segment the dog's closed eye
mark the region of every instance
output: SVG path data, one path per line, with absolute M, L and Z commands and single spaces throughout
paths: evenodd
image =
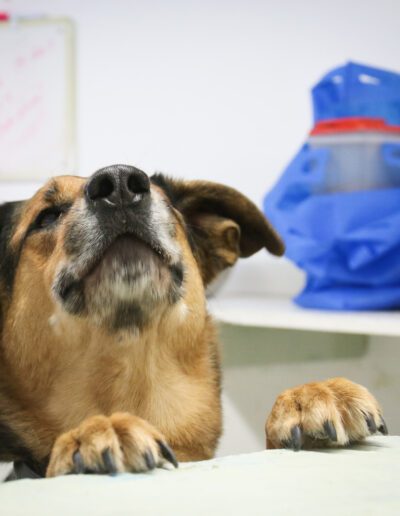
M 68 210 L 71 207 L 68 205 L 63 205 L 61 206 L 55 206 L 47 208 L 41 211 L 33 223 L 30 229 L 33 230 L 43 230 L 55 225 L 60 219 Z

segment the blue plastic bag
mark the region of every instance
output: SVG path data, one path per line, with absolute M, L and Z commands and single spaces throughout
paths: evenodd
M 286 170 L 280 181 L 264 199 L 264 210 L 266 215 L 282 236 L 287 246 L 286 255 L 307 273 L 306 288 L 294 299 L 298 304 L 305 307 L 332 309 L 384 309 L 400 307 L 400 188 L 353 192 L 321 194 L 313 193 L 323 180 L 325 156 L 324 149 L 312 150 L 305 144 Z
M 315 122 L 323 120 L 357 116 L 384 118 L 391 125 L 400 125 L 400 75 L 392 72 L 350 62 L 344 66 L 336 68 L 324 76 L 312 90 L 313 109 Z
M 278 182 L 264 200 L 264 210 L 266 215 L 282 236 L 286 244 L 286 255 L 306 272 L 307 280 L 303 291 L 295 298 L 295 302 L 304 307 L 347 310 L 400 308 L 400 188 L 395 187 L 376 190 L 324 193 L 323 187 L 329 150 L 325 148 L 312 148 L 306 143 L 287 168 Z M 388 123 L 400 125 L 400 76 L 352 63 L 327 74 L 313 90 L 313 98 L 316 121 L 331 118 L 355 116 L 384 117 Z M 381 153 L 382 159 L 400 177 L 400 156 L 397 145 L 383 144 Z M 360 83 L 359 77 L 363 74 L 379 78 L 380 82 L 372 85 L 372 80 Z M 339 76 L 344 80 L 333 79 Z

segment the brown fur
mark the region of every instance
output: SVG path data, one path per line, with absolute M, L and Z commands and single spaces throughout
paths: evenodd
M 285 447 L 292 442 L 292 429 L 297 427 L 301 430 L 299 434 L 299 446 L 305 448 L 312 448 L 324 446 L 342 446 L 354 442 L 360 441 L 378 429 L 383 433 L 387 431 L 382 416 L 382 412 L 375 398 L 363 387 L 344 378 L 335 378 L 324 381 L 306 384 L 285 391 L 279 395 L 266 422 L 265 428 L 267 439 L 267 448 L 271 449 Z M 336 440 L 328 439 L 324 426 L 327 422 L 331 423 L 335 429 Z
M 265 246 L 274 254 L 283 254 L 283 244 L 255 206 L 235 190 L 212 183 L 173 181 L 157 175 L 153 179 L 152 190 L 162 196 L 173 212 L 176 242 L 182 250 L 185 274 L 183 299 L 172 305 L 162 305 L 148 324 L 136 332 L 114 332 L 91 321 L 90 317 L 70 315 L 54 299 L 52 285 L 59 266 L 67 260 L 64 242 L 84 195 L 85 179 L 65 176 L 52 180 L 30 200 L 13 209 L 12 217 L 0 219 L 4 252 L 2 273 L 0 269 L 0 434 L 3 430 L 5 444 L 0 450 L 0 460 L 24 460 L 43 469 L 50 459 L 47 474 L 51 476 L 66 473 L 77 468 L 73 458 L 78 449 L 87 470 L 105 471 L 103 452 L 110 449 L 116 471 L 140 471 L 165 462 L 160 443 L 169 443 L 179 460 L 199 460 L 213 457 L 221 431 L 219 351 L 214 325 L 206 310 L 204 288 L 225 267 L 233 265 L 240 256 L 247 257 Z M 348 438 L 362 437 L 361 425 L 352 415 L 355 410 L 372 412 L 379 427 L 379 408 L 367 391 L 343 379 L 321 384 L 314 384 L 284 393 L 277 401 L 267 425 L 270 446 L 280 447 L 292 425 L 301 423 L 298 412 L 308 415 L 310 429 L 326 417 L 343 426 L 342 436 L 347 428 L 354 428 Z M 55 204 L 73 205 L 54 230 L 27 234 L 28 229 L 42 209 Z M 3 268 L 9 263 L 14 264 L 13 279 L 7 279 Z M 323 407 L 318 416 L 309 416 L 317 402 Z

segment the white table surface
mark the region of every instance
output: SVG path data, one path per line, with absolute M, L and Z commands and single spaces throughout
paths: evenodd
M 400 437 L 371 437 L 364 445 L 341 450 L 292 452 L 288 450 L 265 451 L 251 454 L 228 457 L 197 463 L 182 464 L 178 470 L 169 471 L 158 470 L 148 474 L 125 474 L 114 477 L 102 476 L 70 476 L 41 480 L 24 480 L 6 483 L 0 486 L 0 514 L 5 516 L 24 515 L 58 516 L 71 515 L 119 516 L 124 515 L 270 515 L 367 516 L 400 515 Z
M 278 329 L 316 331 L 336 333 L 387 336 L 396 337 L 400 336 L 400 317 L 399 310 L 383 311 L 342 311 L 307 309 L 296 306 L 292 300 L 287 297 L 280 296 L 248 294 L 241 293 L 236 295 L 218 296 L 209 300 L 209 308 L 214 317 L 221 322 L 236 325 Z

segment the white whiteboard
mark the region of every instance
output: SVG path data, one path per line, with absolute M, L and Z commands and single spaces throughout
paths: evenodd
M 74 87 L 74 25 L 67 19 L 45 19 L 32 21 L 13 21 L 0 23 L 0 180 L 24 180 L 45 179 L 54 175 L 74 172 L 75 166 L 75 110 Z

